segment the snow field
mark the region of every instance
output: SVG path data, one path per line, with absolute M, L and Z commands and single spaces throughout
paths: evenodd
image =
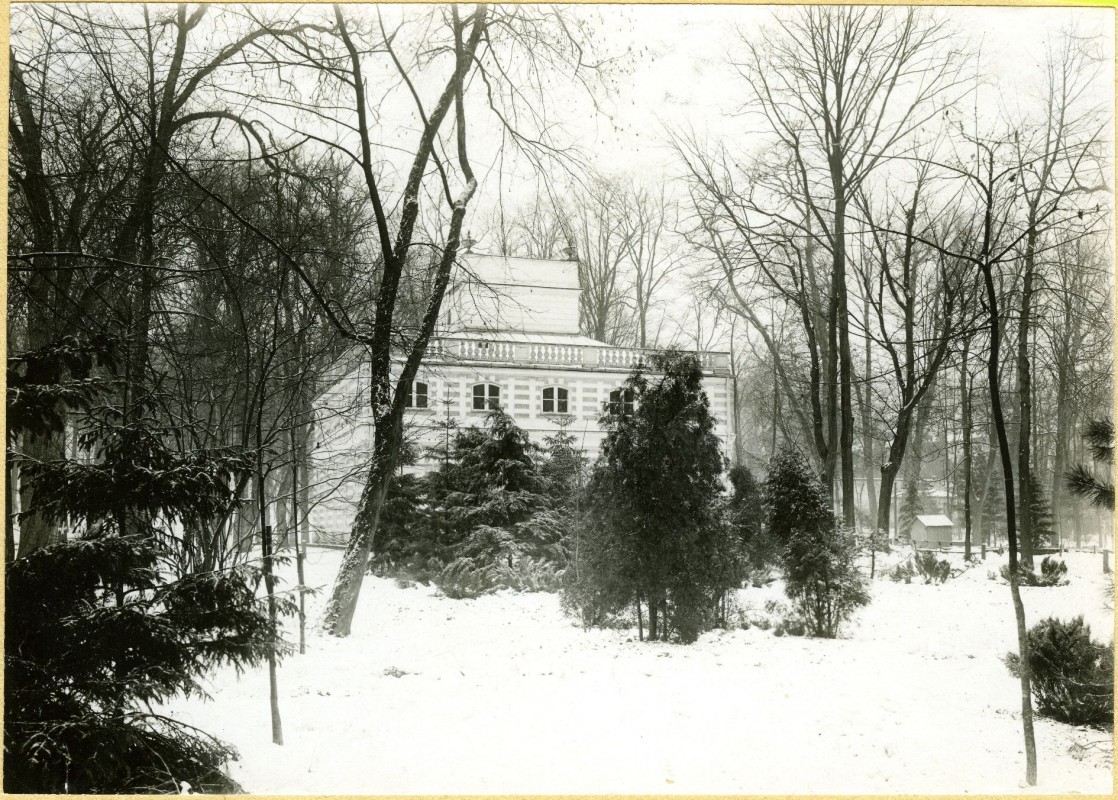
M 211 676 L 212 702 L 178 701 L 170 713 L 236 744 L 243 756 L 231 773 L 250 792 L 272 794 L 538 794 L 1013 793 L 1026 791 L 1017 684 L 1000 660 L 1016 643 L 1009 589 L 986 576 L 1005 561 L 992 553 L 985 563 L 940 587 L 875 580 L 872 602 L 837 641 L 777 636 L 759 629 L 707 632 L 692 646 L 636 642 L 636 630 L 584 630 L 561 612 L 558 595 L 503 592 L 474 600 L 448 600 L 431 587 L 400 588 L 393 580 L 366 578 L 351 638 L 337 640 L 309 630 L 306 656 L 292 655 L 280 665 L 279 684 L 285 746 L 270 744 L 266 669 Z M 1037 718 L 1039 793 L 1112 793 L 1110 733 Z M 1086 616 L 1095 638 L 1112 639 L 1114 613 L 1106 608 L 1100 555 L 1068 554 L 1069 587 L 1022 590 L 1029 626 L 1046 616 Z M 316 620 L 341 554 L 336 551 L 311 550 L 306 566 L 308 585 L 323 588 L 308 604 L 310 622 Z M 747 617 L 763 616 L 766 599 L 784 600 L 779 583 L 739 592 L 738 603 Z

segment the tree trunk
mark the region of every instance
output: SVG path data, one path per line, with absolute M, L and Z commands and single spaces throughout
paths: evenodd
M 21 515 L 19 521 L 20 538 L 18 548 L 18 557 L 22 558 L 40 549 L 57 543 L 62 540 L 62 535 L 57 525 L 49 521 L 37 511 L 35 493 L 30 481 L 22 478 L 23 469 L 21 467 L 20 494 Z M 34 463 L 59 460 L 65 457 L 64 439 L 60 433 L 43 437 L 24 435 L 22 461 Z
M 353 618 L 385 499 L 394 473 L 395 449 L 389 446 L 388 438 L 391 434 L 383 429 L 393 421 L 383 418 L 374 430 L 374 454 L 369 477 L 359 502 L 349 541 L 324 614 L 323 627 L 332 635 L 341 637 L 350 635 Z
M 867 322 L 870 318 L 870 307 L 868 297 L 863 301 L 863 310 L 866 327 L 863 380 L 857 395 L 859 401 L 863 442 L 863 473 L 865 477 L 870 519 L 878 520 L 878 530 L 882 530 L 880 526 L 880 515 L 878 511 L 877 487 L 875 486 L 872 425 L 870 406 L 870 389 L 872 377 L 872 369 L 870 351 L 870 339 Z M 886 526 L 884 530 L 888 531 L 888 513 L 885 514 Z
M 262 411 L 258 411 L 256 421 L 257 461 L 257 490 L 261 529 L 261 545 L 262 565 L 267 601 L 268 614 L 273 630 L 277 636 L 277 608 L 275 599 L 272 554 L 272 530 L 267 518 L 267 504 L 262 457 Z M 275 640 L 268 649 L 269 701 L 273 744 L 283 745 L 282 725 L 278 701 L 277 664 Z
M 934 397 L 934 378 L 917 407 L 911 441 L 912 455 L 906 462 L 904 490 L 901 502 L 903 506 L 905 496 L 913 495 L 919 497 L 925 438 L 928 418 Z M 911 538 L 911 525 L 903 530 L 898 530 L 898 535 L 907 538 Z M 907 450 L 907 446 L 901 450 L 902 454 Z M 902 520 L 901 525 L 906 525 Z
M 1026 758 L 1026 781 L 1031 787 L 1037 783 L 1037 759 L 1031 699 L 1031 672 L 1025 613 L 1019 587 L 1018 543 L 1015 513 L 1013 463 L 1002 406 L 998 374 L 1000 355 L 1000 328 L 1001 322 L 992 264 L 987 260 L 992 226 L 991 191 L 987 194 L 982 269 L 986 291 L 990 325 L 990 345 L 988 365 L 988 376 L 993 422 L 997 436 L 1004 483 L 1008 542 L 1009 546 L 1009 581 L 1016 622 L 1020 662 L 1020 690 L 1023 730 Z M 991 158 L 990 174 L 994 173 Z
M 840 431 L 839 452 L 841 468 L 841 506 L 843 523 L 852 530 L 855 524 L 854 467 L 853 463 L 854 421 L 852 398 L 853 373 L 850 342 L 848 296 L 846 284 L 845 219 L 845 199 L 841 185 L 841 172 L 837 172 L 840 177 L 835 184 L 836 190 L 835 213 L 833 290 L 835 294 L 836 321 L 838 329 L 838 354 L 839 370 L 838 381 L 840 412 Z M 835 155 L 836 160 L 841 166 L 841 155 Z M 832 166 L 833 173 L 839 168 Z
M 10 450 L 6 459 L 4 494 L 5 500 L 5 563 L 10 564 L 15 557 L 14 518 L 15 510 L 13 506 L 15 479 L 15 466 L 12 461 Z
M 881 479 L 877 507 L 878 512 L 877 519 L 877 530 L 887 535 L 890 527 L 890 516 L 891 506 L 896 480 L 901 464 L 891 462 L 880 467 Z
M 1019 310 L 1019 331 L 1017 353 L 1018 426 L 1017 481 L 1019 496 L 1020 544 L 1022 562 L 1026 568 L 1033 568 L 1033 536 L 1031 467 L 1032 409 L 1032 396 L 1029 339 L 1031 321 L 1036 235 L 1034 226 L 1030 227 L 1025 246 L 1023 282 Z M 1030 219 L 1035 219 L 1035 211 L 1030 214 Z
M 300 520 L 300 480 L 301 454 L 299 428 L 298 424 L 293 424 L 290 432 L 292 461 L 291 466 L 291 482 L 290 541 L 295 550 L 297 575 L 297 585 L 299 612 L 299 654 L 305 654 L 305 600 L 304 549 L 300 540 L 299 524 Z
M 961 402 L 963 446 L 963 474 L 964 544 L 964 557 L 969 561 L 972 551 L 972 470 L 971 389 L 968 372 L 969 340 L 964 343 L 960 369 Z

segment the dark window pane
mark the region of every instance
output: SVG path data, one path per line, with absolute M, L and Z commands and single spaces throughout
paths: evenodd
M 428 408 L 428 384 L 424 382 L 418 382 L 414 384 L 415 389 L 414 396 L 414 404 L 416 408 Z
M 556 400 L 556 410 L 560 413 L 567 413 L 568 409 L 568 389 L 560 388 L 556 390 L 557 397 Z

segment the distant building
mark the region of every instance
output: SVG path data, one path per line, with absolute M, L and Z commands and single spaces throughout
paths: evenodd
M 568 429 L 591 460 L 596 458 L 605 435 L 598 422 L 607 409 L 620 413 L 633 408 L 633 398 L 622 388 L 628 374 L 653 351 L 615 347 L 579 334 L 579 287 L 577 262 L 466 254 L 445 299 L 443 319 L 408 395 L 406 438 L 421 470 L 432 469 L 438 461 L 431 455 L 452 441 L 454 428 L 481 424 L 490 410 L 500 405 L 537 443 L 556 431 L 559 420 L 570 420 Z M 311 483 L 314 495 L 310 523 L 313 542 L 340 544 L 348 537 L 367 469 L 372 429 L 369 407 L 369 366 L 358 361 L 340 375 L 317 401 Z M 726 453 L 733 449 L 729 354 L 724 352 L 698 352 L 704 372 L 704 385 Z
M 926 547 L 930 548 L 947 547 L 952 544 L 955 527 L 953 522 L 945 515 L 917 515 L 912 528 L 911 536 L 913 543 L 916 547 Z

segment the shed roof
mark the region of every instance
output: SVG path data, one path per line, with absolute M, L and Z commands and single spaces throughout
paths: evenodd
M 917 515 L 916 520 L 926 527 L 953 527 L 954 523 L 945 515 Z

